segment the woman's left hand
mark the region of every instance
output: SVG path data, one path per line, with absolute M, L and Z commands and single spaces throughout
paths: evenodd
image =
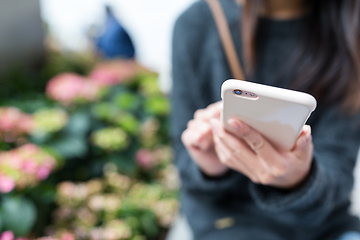
M 291 189 L 301 185 L 309 174 L 312 160 L 313 147 L 310 126 L 304 126 L 302 132 L 298 138 L 292 150 L 288 151 L 280 151 L 276 149 L 259 133 L 238 119 L 234 118 L 229 120 L 229 125 L 234 128 L 236 134 L 229 133 L 223 127 L 218 119 L 211 119 L 212 124 L 215 149 L 220 160 L 223 164 L 236 171 L 240 172 L 248 177 L 252 182 L 284 189 Z

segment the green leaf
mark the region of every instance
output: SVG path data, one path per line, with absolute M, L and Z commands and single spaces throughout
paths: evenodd
M 145 100 L 145 110 L 150 113 L 157 115 L 165 115 L 169 113 L 170 109 L 170 104 L 167 98 L 162 96 L 154 96 L 156 97 L 151 97 Z
M 2 142 L 1 141 L 2 139 L 0 138 L 0 151 L 4 151 L 11 150 L 13 148 L 11 144 L 10 143 Z
M 123 173 L 130 176 L 134 176 L 136 173 L 138 167 L 137 166 L 133 159 L 131 158 L 127 155 L 119 153 L 114 153 L 116 154 L 109 155 L 107 158 L 103 159 L 103 161 L 115 164 L 121 173 Z
M 118 107 L 123 110 L 134 110 L 138 108 L 140 104 L 140 99 L 137 95 L 130 92 L 123 92 L 125 93 L 120 93 L 115 96 L 113 100 L 114 104 Z
M 25 198 L 21 197 L 4 197 L 1 207 L 2 214 L 2 218 L 4 230 L 10 230 L 17 236 L 26 236 L 34 225 L 37 217 L 37 214 L 35 206 L 31 201 Z
M 43 132 L 35 132 L 30 135 L 31 142 L 36 144 L 39 145 L 46 143 L 48 141 L 50 141 L 51 137 L 55 134 Z
M 0 232 L 2 232 L 3 228 L 2 214 L 0 214 Z
M 158 76 L 153 74 L 149 74 L 141 76 L 140 85 L 141 92 L 146 96 L 150 96 L 159 94 L 160 92 L 160 90 L 158 86 Z
M 117 111 L 117 108 L 109 103 L 105 102 L 100 102 L 92 107 L 92 113 L 98 118 L 103 120 L 107 120 L 111 118 L 112 114 Z
M 112 120 L 121 127 L 128 132 L 132 134 L 136 134 L 139 130 L 139 123 L 136 117 L 129 113 L 124 112 L 124 113 L 121 114 L 117 116 Z
M 58 167 L 62 167 L 64 163 L 64 160 L 62 155 L 54 148 L 46 146 L 41 146 L 42 149 L 47 153 L 53 157 L 54 157 L 58 165 Z
M 77 157 L 81 157 L 85 155 L 88 149 L 88 147 L 84 138 L 74 138 L 70 136 L 66 138 L 64 138 L 50 145 L 50 147 L 52 147 L 56 149 L 61 155 L 63 157 L 67 159 Z
M 156 237 L 159 231 L 156 220 L 156 216 L 152 212 L 148 211 L 149 212 L 145 212 L 141 217 L 141 222 L 143 229 L 145 233 L 150 239 Z
M 70 118 L 65 130 L 67 134 L 69 134 L 73 136 L 82 136 L 86 135 L 91 125 L 90 119 L 90 115 L 84 112 L 75 112 Z

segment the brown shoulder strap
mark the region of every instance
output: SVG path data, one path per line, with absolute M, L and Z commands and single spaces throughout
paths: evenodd
M 231 34 L 226 17 L 225 16 L 222 6 L 218 0 L 206 0 L 213 14 L 217 27 L 222 43 L 227 59 L 229 65 L 234 78 L 241 80 L 245 80 L 245 78 L 241 66 L 236 50 Z

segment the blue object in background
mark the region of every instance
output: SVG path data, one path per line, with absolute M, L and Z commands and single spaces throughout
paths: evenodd
M 135 54 L 135 50 L 131 39 L 125 30 L 118 21 L 115 17 L 110 7 L 107 6 L 106 9 L 107 14 L 104 33 L 97 39 L 97 46 L 98 50 L 102 53 L 104 57 L 109 58 L 118 58 L 129 59 L 134 58 Z

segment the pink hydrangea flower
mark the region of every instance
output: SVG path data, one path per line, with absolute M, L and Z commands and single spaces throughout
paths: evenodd
M 39 149 L 37 145 L 33 144 L 27 144 L 25 145 L 24 145 L 19 148 L 18 149 L 18 153 L 26 156 L 29 156 L 37 153 Z
M 69 233 L 64 233 L 63 235 L 62 233 L 61 240 L 75 240 L 75 238 L 73 234 Z
M 11 152 L 11 157 L 10 166 L 15 169 L 21 169 L 21 168 L 23 164 L 23 159 L 15 152 Z M 1 158 L 1 153 L 0 155 L 0 160 Z
M 116 71 L 112 69 L 107 69 L 103 67 L 97 67 L 90 73 L 89 78 L 93 81 L 105 86 L 110 86 L 118 84 L 119 81 L 118 78 L 119 77 L 117 71 Z
M 51 172 L 51 168 L 46 167 L 44 166 L 40 166 L 37 170 L 37 174 L 36 172 L 37 177 L 41 180 L 45 180 L 49 175 Z
M 21 112 L 19 109 L 13 107 L 9 107 L 7 108 L 0 108 L 0 131 L 6 132 L 11 131 L 23 132 L 27 132 L 27 133 L 31 131 L 33 126 L 33 120 L 31 116 Z
M 26 134 L 30 133 L 34 127 L 33 120 L 32 116 L 22 113 L 19 109 L 12 107 L 8 107 L 10 108 L 0 108 L 0 130 L 1 136 L 5 142 L 15 142 L 19 137 L 21 135 L 25 133 Z
M 69 105 L 77 100 L 82 100 L 91 101 L 95 100 L 99 93 L 101 89 L 100 85 L 85 78 L 79 75 L 72 73 L 64 73 L 56 76 L 49 81 L 46 88 L 46 92 L 49 97 L 50 98 L 59 102 L 65 105 Z
M 98 97 L 101 87 L 99 83 L 93 82 L 89 80 L 87 80 L 83 82 L 83 86 L 82 89 L 79 93 L 79 97 L 84 99 L 88 101 L 94 101 Z
M 45 180 L 56 166 L 57 164 L 55 159 L 50 155 L 37 146 L 33 144 L 27 144 L 17 148 L 9 151 L 5 151 L 0 153 L 0 192 L 7 193 L 14 189 L 15 186 L 20 189 L 29 186 L 35 186 L 41 180 Z M 8 177 L 6 171 L 2 172 L 2 169 L 8 169 L 15 174 L 16 177 Z
M 0 130 L 4 131 L 4 132 L 13 130 L 16 126 L 18 123 L 20 119 L 22 114 L 20 110 L 16 108 L 4 108 L 0 110 Z
M 53 169 L 54 169 L 56 165 L 56 161 L 55 160 L 52 156 L 48 155 L 50 156 L 46 156 L 43 160 L 42 166 L 52 170 Z
M 154 167 L 155 163 L 152 152 L 146 149 L 140 149 L 136 154 L 135 159 L 137 164 L 141 167 L 147 170 L 148 170 Z
M 21 170 L 25 173 L 33 174 L 36 173 L 38 167 L 38 163 L 37 165 L 36 160 L 30 158 L 23 162 Z
M 136 72 L 136 65 L 134 61 L 130 60 L 115 60 L 110 62 L 99 63 L 93 70 L 88 77 L 92 80 L 90 81 L 96 82 L 104 86 L 110 86 L 118 84 L 135 76 Z
M 15 182 L 12 178 L 8 177 L 9 176 L 0 175 L 0 192 L 5 193 L 11 192 L 15 187 L 16 183 Z M 0 240 L 2 240 L 1 238 Z
M 0 239 L 1 240 L 14 240 L 14 236 L 15 237 L 13 232 L 11 231 L 5 231 L 1 234 Z
M 83 77 L 79 75 L 72 73 L 64 73 L 56 76 L 49 81 L 46 88 L 46 92 L 47 94 L 50 98 L 63 103 L 67 104 L 71 103 L 74 99 L 78 97 L 78 95 L 82 88 L 83 84 Z

